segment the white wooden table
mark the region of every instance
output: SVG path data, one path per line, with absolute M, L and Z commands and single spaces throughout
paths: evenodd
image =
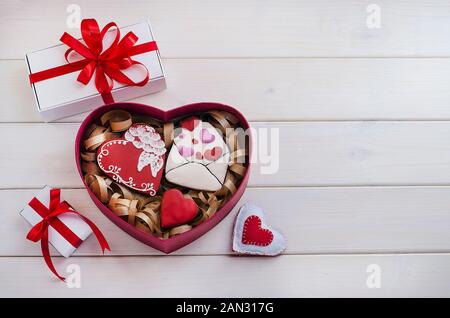
M 299 0 L 287 1 L 206 1 L 169 0 L 153 1 L 78 0 L 74 1 L 18 1 L 2 0 L 0 6 L 0 136 L 0 203 L 0 296 L 353 296 L 450 296 L 450 1 L 375 1 L 381 10 L 381 28 L 369 28 L 366 23 L 368 1 Z M 241 202 L 251 201 L 265 208 L 270 222 L 284 233 L 288 242 L 286 254 L 275 258 L 234 257 L 230 250 L 231 228 L 236 209 L 219 225 L 194 243 L 167 257 L 123 233 L 100 213 L 90 200 L 75 169 L 73 138 L 85 114 L 49 124 L 43 123 L 36 111 L 23 58 L 26 52 L 55 44 L 64 31 L 77 32 L 66 27 L 67 5 L 74 2 L 81 6 L 82 17 L 97 17 L 101 24 L 113 20 L 122 26 L 150 17 L 163 57 L 170 87 L 165 92 L 135 100 L 167 109 L 195 101 L 218 101 L 237 106 L 248 118 L 254 127 L 278 127 L 280 131 L 280 170 L 274 175 L 262 175 L 258 165 L 253 169 L 248 189 Z M 85 243 L 71 259 L 53 258 L 61 272 L 70 264 L 81 265 L 82 288 L 69 288 L 53 279 L 42 259 L 39 245 L 25 240 L 28 225 L 17 214 L 38 189 L 46 184 L 63 188 L 67 200 L 95 221 L 109 239 L 113 252 L 101 258 L 94 238 Z M 381 288 L 375 288 L 370 276 L 381 273 Z

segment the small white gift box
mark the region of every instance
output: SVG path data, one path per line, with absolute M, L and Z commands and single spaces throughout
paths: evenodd
M 85 241 L 92 233 L 92 231 L 90 227 L 81 217 L 74 213 L 65 213 L 57 216 L 57 224 L 54 222 L 50 223 L 48 230 L 48 242 L 62 255 L 67 258 L 73 254 L 81 242 Z M 42 221 L 43 219 L 42 215 L 49 212 L 50 207 L 50 195 L 51 187 L 46 186 L 38 193 L 37 193 L 30 203 L 19 213 L 33 226 Z M 62 194 L 59 199 L 62 203 L 64 200 Z
M 88 111 L 105 104 L 104 100 L 95 85 L 95 73 L 87 85 L 77 81 L 80 70 L 67 73 L 31 83 L 38 110 L 45 121 L 51 121 Z M 158 49 L 131 56 L 133 60 L 143 64 L 149 72 L 149 81 L 143 86 L 128 85 L 113 81 L 114 86 L 111 92 L 114 101 L 118 102 L 157 92 L 166 88 L 165 76 Z M 31 75 L 67 64 L 65 57 L 68 46 L 63 44 L 26 54 L 26 61 L 29 75 Z M 145 21 L 125 27 L 119 29 L 121 38 L 130 31 L 138 37 L 137 45 L 155 41 L 149 21 Z M 143 67 L 130 67 L 121 71 L 136 83 L 143 76 Z M 104 35 L 103 43 L 108 44 L 112 43 L 117 31 L 112 29 Z M 104 45 L 104 51 L 108 46 Z

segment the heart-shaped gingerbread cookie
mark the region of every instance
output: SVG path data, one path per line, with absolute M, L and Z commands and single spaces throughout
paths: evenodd
M 161 205 L 161 227 L 168 228 L 188 223 L 190 221 L 196 216 L 198 211 L 198 207 L 194 201 L 189 198 L 185 198 L 181 192 L 177 189 L 170 189 L 164 192 Z
M 195 117 L 185 119 L 181 123 L 181 128 L 179 133 L 174 139 L 173 144 L 167 156 L 167 162 L 165 170 L 165 176 L 167 180 L 175 184 L 193 189 L 211 191 L 211 192 L 220 190 L 223 186 L 230 161 L 230 150 L 219 131 L 208 122 L 203 121 Z
M 160 182 L 163 172 L 163 168 L 166 150 L 165 145 L 157 131 L 149 125 L 137 123 L 130 126 L 121 138 L 109 140 L 103 143 L 97 150 L 97 162 L 100 169 L 107 175 L 115 181 L 120 183 L 134 190 L 154 196 L 159 187 Z

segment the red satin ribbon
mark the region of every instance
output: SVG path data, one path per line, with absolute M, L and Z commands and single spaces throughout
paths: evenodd
M 77 211 L 73 210 L 69 204 L 66 201 L 60 202 L 60 189 L 50 189 L 50 204 L 48 208 L 40 202 L 37 198 L 33 198 L 29 203 L 29 206 L 35 210 L 43 219 L 38 223 L 32 227 L 27 236 L 28 239 L 34 242 L 41 241 L 41 247 L 44 259 L 50 270 L 60 279 L 64 281 L 66 279 L 58 274 L 52 262 L 49 250 L 48 231 L 48 227 L 51 226 L 63 236 L 70 244 L 77 249 L 82 242 L 82 240 L 65 225 L 57 216 L 66 213 L 72 213 L 77 215 L 90 226 L 99 243 L 103 254 L 105 249 L 110 250 L 110 248 L 105 238 L 96 225 Z
M 150 77 L 149 72 L 145 65 L 132 59 L 132 56 L 152 51 L 159 50 L 155 41 L 147 42 L 142 44 L 136 45 L 138 38 L 133 32 L 129 32 L 120 40 L 120 31 L 116 23 L 110 21 L 101 31 L 95 19 L 84 19 L 81 23 L 81 32 L 85 45 L 66 32 L 62 36 L 60 41 L 70 47 L 65 53 L 65 58 L 68 64 L 59 66 L 28 75 L 31 84 L 80 70 L 77 80 L 85 85 L 87 85 L 95 74 L 95 84 L 105 103 L 114 102 L 111 93 L 115 81 L 128 85 L 139 86 L 143 86 L 148 83 Z M 121 71 L 133 66 L 136 67 L 142 67 L 145 71 L 145 77 L 140 81 L 133 81 Z M 105 34 L 111 29 L 115 29 L 115 37 L 110 47 L 106 49 L 103 48 L 103 41 Z M 84 58 L 77 61 L 70 62 L 69 57 L 73 50 Z

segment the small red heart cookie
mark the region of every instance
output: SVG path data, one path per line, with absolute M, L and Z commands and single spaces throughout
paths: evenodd
M 161 138 L 160 134 L 151 126 L 144 124 L 132 124 L 124 134 L 122 138 L 114 139 L 105 142 L 98 148 L 96 156 L 98 165 L 103 172 L 115 181 L 137 191 L 154 196 L 159 187 L 163 171 L 166 150 L 164 142 Z
M 187 198 L 183 196 L 182 192 L 177 189 L 169 189 L 163 193 L 161 205 L 161 226 L 164 228 L 169 228 L 180 225 L 185 224 L 193 220 L 196 216 L 198 212 L 198 207 L 194 200 Z
M 265 219 L 264 212 L 257 206 L 250 204 L 245 204 L 240 210 L 236 218 L 233 236 L 233 250 L 237 253 L 259 255 L 272 256 L 280 254 L 285 248 L 285 241 L 283 236 L 277 231 L 266 225 L 264 221 Z

